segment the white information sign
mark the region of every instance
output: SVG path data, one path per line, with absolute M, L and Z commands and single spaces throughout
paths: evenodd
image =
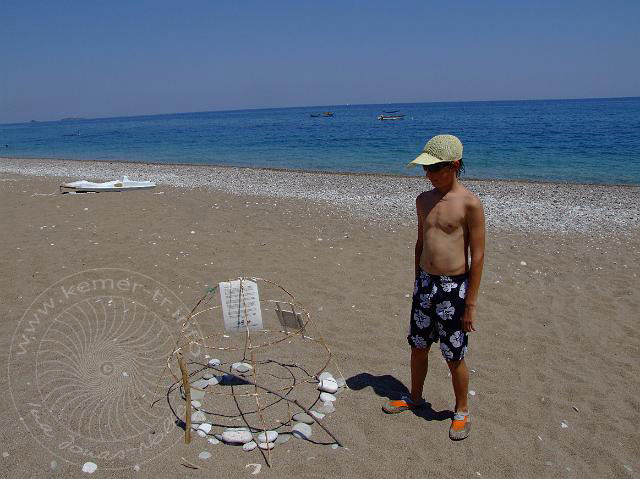
M 247 330 L 259 330 L 263 329 L 261 310 L 259 300 L 258 287 L 256 283 L 252 281 L 243 279 L 226 282 L 220 282 L 219 286 L 225 330 L 229 332 L 243 332 Z

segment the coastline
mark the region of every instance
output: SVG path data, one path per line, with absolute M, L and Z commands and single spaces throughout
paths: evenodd
M 186 188 L 205 188 L 235 195 L 306 200 L 336 207 L 344 216 L 372 220 L 389 225 L 408 225 L 414 221 L 414 204 L 416 195 L 430 187 L 423 177 L 379 174 L 310 172 L 304 171 L 204 165 L 189 165 L 71 160 L 0 158 L 0 173 L 58 178 L 61 183 L 83 179 L 104 181 L 126 175 L 132 178 L 154 181 L 160 186 L 170 186 Z M 582 233 L 600 236 L 613 232 L 635 236 L 640 228 L 640 186 L 551 183 L 511 180 L 467 180 L 463 177 L 462 182 L 484 202 L 488 227 L 502 231 L 539 232 L 569 234 Z

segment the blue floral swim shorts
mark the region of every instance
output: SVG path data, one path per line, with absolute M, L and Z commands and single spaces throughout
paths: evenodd
M 447 361 L 463 359 L 467 351 L 468 335 L 462 328 L 462 317 L 464 312 L 466 291 L 468 284 L 468 274 L 453 276 L 442 276 L 432 275 L 420 270 L 415 283 L 410 324 L 410 331 L 407 338 L 410 345 L 415 348 L 426 348 L 439 341 L 442 354 Z

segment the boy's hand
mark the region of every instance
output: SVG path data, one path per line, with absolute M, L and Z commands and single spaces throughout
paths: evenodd
M 476 331 L 474 323 L 475 317 L 475 311 L 476 305 L 465 305 L 465 310 L 463 314 L 462 321 L 462 327 L 464 332 L 474 332 Z

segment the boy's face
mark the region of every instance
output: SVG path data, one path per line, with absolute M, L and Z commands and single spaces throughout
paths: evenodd
M 450 185 L 455 178 L 457 170 L 459 167 L 459 160 L 454 162 L 444 162 L 433 165 L 423 166 L 426 176 L 434 187 Z

